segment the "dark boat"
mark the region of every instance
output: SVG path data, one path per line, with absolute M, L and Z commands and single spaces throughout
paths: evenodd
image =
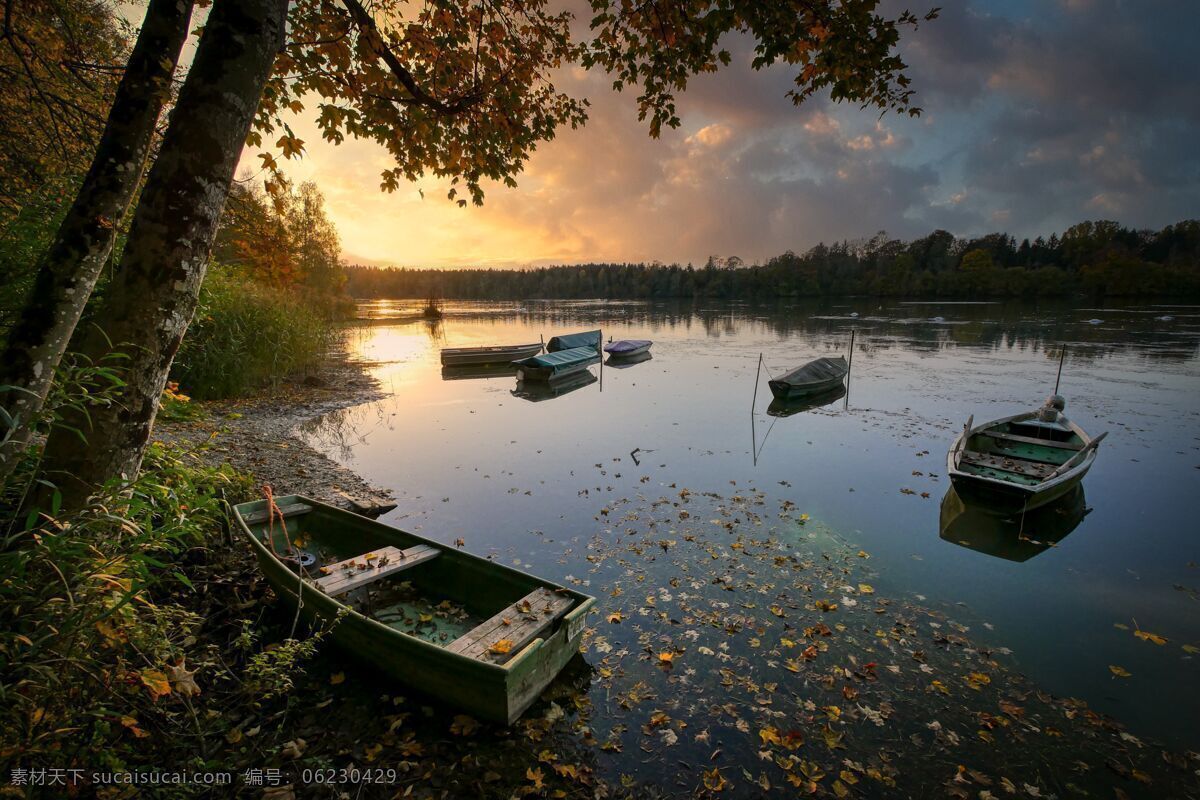
M 1041 409 L 1006 417 L 975 426 L 970 419 L 951 447 L 947 459 L 947 471 L 956 489 L 968 500 L 1014 510 L 1029 510 L 1046 504 L 1068 493 L 1080 483 L 1096 459 L 1098 446 L 1107 434 L 1093 438 L 1062 413 L 1065 403 L 1059 395 L 1049 397 Z
M 848 371 L 848 365 L 845 357 L 819 358 L 768 382 L 774 398 L 781 400 L 791 400 L 824 393 L 834 389 L 843 383 Z
M 555 336 L 550 339 L 546 346 L 547 353 L 583 347 L 590 347 L 600 353 L 602 334 L 600 330 Z
M 259 566 L 279 596 L 293 604 L 300 600 L 300 612 L 311 621 L 330 627 L 333 640 L 345 651 L 406 684 L 487 720 L 514 723 L 579 650 L 587 611 L 596 602 L 591 597 L 500 564 L 302 496 L 276 497 L 274 510 L 263 500 L 234 506 L 234 518 L 256 554 Z
M 948 490 L 941 504 L 940 525 L 940 538 L 963 547 L 1010 561 L 1023 562 L 1058 544 L 1077 528 L 1088 512 L 1082 485 L 1076 485 L 1072 490 L 1058 499 L 1024 514 L 998 515 L 991 507 L 975 505 L 964 500 L 953 487 Z
M 509 364 L 513 361 L 531 356 L 541 351 L 542 347 L 541 342 L 535 343 L 442 349 L 440 355 L 442 366 L 475 366 L 499 364 Z
M 602 349 L 607 353 L 614 359 L 629 358 L 648 353 L 653 343 L 651 340 L 618 340 L 620 341 L 611 342 Z
M 847 390 L 844 384 L 840 384 L 824 392 L 797 399 L 787 400 L 773 399 L 767 409 L 767 414 L 776 417 L 788 417 L 830 404 L 846 396 Z
M 518 381 L 556 381 L 568 376 L 585 370 L 589 366 L 600 361 L 600 356 L 597 347 L 583 346 L 538 355 L 512 362 L 517 369 Z

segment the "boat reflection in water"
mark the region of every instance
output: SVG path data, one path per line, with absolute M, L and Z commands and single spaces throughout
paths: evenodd
M 649 352 L 644 352 L 631 356 L 621 356 L 615 357 L 610 355 L 604 363 L 606 367 L 610 367 L 618 369 L 623 369 L 641 363 L 652 360 L 654 356 Z
M 1086 506 L 1083 486 L 1079 485 L 1067 494 L 1048 504 L 1024 513 L 1006 514 L 984 505 L 975 505 L 964 501 L 952 486 L 941 503 L 940 528 L 940 539 L 983 553 L 1012 561 L 1023 562 L 1058 544 L 1077 527 L 1090 510 Z
M 586 371 L 571 374 L 555 381 L 518 381 L 515 389 L 511 391 L 511 395 L 533 402 L 538 402 L 559 397 L 597 382 L 598 378 L 593 373 Z
M 847 389 L 844 384 L 840 384 L 831 389 L 819 394 L 791 400 L 774 399 L 770 404 L 767 410 L 767 414 L 774 417 L 787 417 L 827 405 L 841 399 L 847 395 Z
M 457 380 L 468 380 L 498 378 L 510 378 L 516 375 L 516 367 L 511 364 L 495 364 L 491 365 L 459 366 L 442 366 L 442 380 L 446 381 Z

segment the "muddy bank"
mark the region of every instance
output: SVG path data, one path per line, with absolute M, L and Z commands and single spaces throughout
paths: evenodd
M 336 352 L 315 374 L 283 380 L 279 385 L 259 391 L 249 397 L 199 403 L 202 414 L 198 420 L 158 420 L 153 438 L 193 449 L 204 460 L 215 465 L 226 463 L 255 477 L 257 484 L 270 486 L 276 495 L 299 494 L 364 513 L 380 513 L 394 507 L 391 491 L 370 485 L 362 478 L 306 444 L 295 434 L 299 425 L 329 412 L 380 399 L 383 395 L 378 383 L 367 373 L 367 363 L 352 360 L 344 352 Z

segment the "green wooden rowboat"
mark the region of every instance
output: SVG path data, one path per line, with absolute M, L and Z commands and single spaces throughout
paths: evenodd
M 233 516 L 253 547 L 260 567 L 277 593 L 293 603 L 302 598 L 301 613 L 313 621 L 332 625 L 332 637 L 343 650 L 404 683 L 487 720 L 510 723 L 518 719 L 579 650 L 586 615 L 595 598 L 530 575 L 303 496 L 277 497 L 276 506 L 283 516 L 272 515 L 265 500 L 236 505 Z
M 600 355 L 598 350 L 589 346 L 582 346 L 538 355 L 512 362 L 517 370 L 518 381 L 558 381 L 586 370 L 587 367 L 600 361 Z
M 1097 449 L 1107 432 L 1093 438 L 1063 414 L 1064 400 L 1056 395 L 1049 398 L 1041 409 L 1005 417 L 976 426 L 970 418 L 953 444 L 947 456 L 947 472 L 955 488 L 967 499 L 1005 509 L 1028 511 L 1051 502 L 1067 494 L 1082 481 L 1097 457 Z

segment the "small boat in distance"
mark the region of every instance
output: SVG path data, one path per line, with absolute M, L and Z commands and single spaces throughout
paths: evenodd
M 846 358 L 840 356 L 836 358 L 819 358 L 768 382 L 773 395 L 778 400 L 791 400 L 828 392 L 843 384 L 848 371 L 848 364 Z
M 603 349 L 610 357 L 615 359 L 624 358 L 629 358 L 643 354 L 648 353 L 653 343 L 651 340 L 619 340 L 605 345 Z
M 547 353 L 583 347 L 592 347 L 599 353 L 603 336 L 600 330 L 555 336 L 550 339 L 546 346 Z
M 600 361 L 600 356 L 597 347 L 583 346 L 533 356 L 512 362 L 517 369 L 518 381 L 556 381 L 568 376 L 585 370 L 589 366 Z
M 328 626 L 331 637 L 345 652 L 405 683 L 483 719 L 512 724 L 578 652 L 588 609 L 596 602 L 592 597 L 491 561 L 306 497 L 296 495 L 235 505 L 235 523 L 248 539 L 264 575 L 281 598 L 300 607 L 300 613 L 314 623 Z
M 542 350 L 541 342 L 524 344 L 442 349 L 440 354 L 442 366 L 478 366 L 496 364 L 510 364 L 514 361 L 534 355 Z
M 1060 395 L 1052 395 L 1040 409 L 1006 417 L 975 426 L 970 419 L 949 450 L 946 468 L 954 486 L 964 498 L 1015 510 L 1028 510 L 1042 506 L 1068 493 L 1080 483 L 1096 459 L 1098 446 L 1108 433 L 1093 438 L 1063 414 L 1065 402 Z

